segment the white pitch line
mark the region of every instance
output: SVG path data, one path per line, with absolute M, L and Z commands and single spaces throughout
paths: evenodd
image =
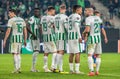
M 120 77 L 120 75 L 112 74 L 99 74 L 105 76 L 109 76 Z

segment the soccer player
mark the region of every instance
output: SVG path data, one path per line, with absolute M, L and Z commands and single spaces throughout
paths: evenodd
M 102 24 L 100 25 L 102 26 L 100 26 L 102 34 L 103 34 L 105 43 L 109 42 L 108 41 L 107 37 L 106 32 Z M 93 66 L 96 67 L 96 54 L 94 54 L 93 57 L 94 62 Z M 94 15 L 101 17 L 101 15 L 99 11 L 94 11 Z
M 56 63 L 56 55 L 57 51 L 56 46 L 54 40 L 55 42 L 55 38 L 54 35 L 55 37 L 54 30 L 54 19 L 55 11 L 54 7 L 50 6 L 49 6 L 47 10 L 47 15 L 43 16 L 41 19 L 42 32 L 43 38 L 44 53 L 44 67 L 43 67 L 46 73 L 47 72 L 51 72 L 48 67 L 48 56 L 49 52 L 53 53 L 52 62 L 51 68 L 54 68 Z
M 82 52 L 80 44 L 80 42 L 82 42 L 81 34 L 80 31 L 81 21 L 82 7 L 79 5 L 74 5 L 73 8 L 73 14 L 70 15 L 69 18 L 68 35 L 68 42 L 70 54 L 69 59 L 70 72 L 73 73 L 79 74 L 83 74 L 83 73 L 79 71 L 80 61 L 80 52 Z M 74 68 L 73 69 L 74 66 L 73 61 L 74 57 L 75 54 L 75 71 Z
M 8 28 L 6 32 L 4 40 L 3 47 L 5 47 L 6 43 L 7 40 L 9 36 L 11 31 L 12 31 L 12 33 L 10 43 L 10 51 L 13 55 L 14 59 L 14 64 L 15 70 L 11 73 L 20 73 L 21 71 L 20 72 L 21 64 L 21 55 L 20 57 L 21 50 L 23 39 L 23 32 L 24 34 L 24 44 L 26 47 L 27 32 L 26 28 L 26 24 L 24 20 L 20 17 L 18 17 L 17 18 L 16 13 L 17 15 L 16 10 L 10 9 L 8 13 L 9 13 L 9 16 L 10 18 L 7 25 L 8 27 Z
M 89 7 L 85 9 L 85 13 L 87 17 L 88 16 L 85 21 L 86 26 L 84 32 L 83 31 L 84 35 L 85 42 L 86 40 L 87 42 L 87 46 L 88 60 L 88 66 L 90 70 L 91 71 L 87 74 L 90 76 L 94 76 L 95 74 L 98 75 L 99 75 L 99 71 L 101 62 L 101 59 L 100 54 L 102 53 L 101 44 L 101 40 L 100 29 L 100 25 L 102 22 L 102 21 L 99 16 L 95 16 L 93 12 L 93 8 L 89 8 Z M 93 62 L 92 56 L 95 52 L 96 56 L 96 73 L 94 73 Z
M 66 43 L 65 45 L 66 36 L 65 32 L 66 30 L 65 29 L 67 28 L 68 22 L 68 18 L 65 14 L 66 10 L 66 6 L 65 5 L 61 5 L 60 8 L 60 13 L 55 16 L 55 28 L 56 40 L 57 54 L 57 63 L 59 66 L 59 71 L 62 72 L 63 70 L 63 58 L 65 47 Z
M 30 34 L 30 38 L 33 51 L 32 62 L 31 72 L 38 72 L 40 71 L 35 68 L 35 67 L 37 59 L 37 57 L 39 53 L 40 48 L 39 43 L 40 45 L 39 37 L 40 23 L 40 12 L 39 8 L 35 8 L 34 11 L 34 15 L 31 17 L 30 18 L 28 21 L 27 25 L 27 29 Z

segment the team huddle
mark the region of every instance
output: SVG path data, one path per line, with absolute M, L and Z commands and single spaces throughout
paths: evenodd
M 81 44 L 83 39 L 86 43 L 86 51 L 88 55 L 88 66 L 90 70 L 91 71 L 87 74 L 90 76 L 99 75 L 99 71 L 101 62 L 100 54 L 102 53 L 101 44 L 101 34 L 100 32 L 102 31 L 104 38 L 105 43 L 107 43 L 108 42 L 105 30 L 104 29 L 102 26 L 102 21 L 99 15 L 100 14 L 98 11 L 94 12 L 94 11 L 91 7 L 85 8 L 85 12 L 84 12 L 86 16 L 85 23 L 85 29 L 82 34 L 81 34 L 80 30 L 82 17 L 82 7 L 79 5 L 74 5 L 72 10 L 73 12 L 69 17 L 65 14 L 66 10 L 66 6 L 61 4 L 59 12 L 61 13 L 55 15 L 55 8 L 51 6 L 49 6 L 46 12 L 46 15 L 40 17 L 40 12 L 39 8 L 35 8 L 34 11 L 34 15 L 26 22 L 20 17 L 17 16 L 16 10 L 10 9 L 9 12 L 9 16 L 10 18 L 8 22 L 8 27 L 4 40 L 3 46 L 5 47 L 6 43 L 11 31 L 12 31 L 11 39 L 10 44 L 10 51 L 13 55 L 14 59 L 14 63 L 15 69 L 12 73 L 20 73 L 21 63 L 21 56 L 20 56 L 22 44 L 23 42 L 25 47 L 26 46 L 26 42 L 28 35 L 27 36 L 27 31 L 30 33 L 28 38 L 29 40 L 30 38 L 33 51 L 32 63 L 31 72 L 38 72 L 40 71 L 36 69 L 36 65 L 37 57 L 39 53 L 40 49 L 39 42 L 40 44 L 39 35 L 40 34 L 41 34 L 43 39 L 44 55 L 44 60 L 43 58 L 44 64 L 43 69 L 44 67 L 45 72 L 57 72 L 62 73 L 64 72 L 63 67 L 63 56 L 65 52 L 66 46 L 66 41 L 69 47 L 69 63 L 70 73 L 73 74 L 84 74 L 84 73 L 80 71 L 80 54 L 82 51 L 82 46 Z M 48 64 L 48 56 L 51 51 L 52 55 L 52 61 L 51 66 L 49 69 Z M 95 54 L 96 56 L 96 71 L 94 71 L 93 62 L 93 58 L 91 57 Z M 74 58 L 75 56 L 75 60 Z

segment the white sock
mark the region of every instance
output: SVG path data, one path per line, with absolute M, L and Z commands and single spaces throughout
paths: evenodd
M 44 56 L 44 68 L 48 68 L 47 64 L 48 66 L 48 57 L 46 56 Z
M 78 72 L 79 72 L 79 69 L 80 63 L 75 63 L 75 71 Z
M 39 53 L 40 52 L 34 52 L 33 54 L 32 65 L 32 69 L 35 69 L 36 61 L 37 61 L 37 57 Z
M 57 52 L 57 59 L 56 57 L 57 60 L 56 61 L 58 66 L 59 62 L 59 54 Z
M 73 71 L 73 63 L 69 63 L 70 71 Z
M 56 61 L 57 53 L 53 53 L 52 59 L 52 63 L 51 67 L 54 69 L 56 69 L 57 64 Z
M 90 71 L 94 71 L 93 65 L 93 61 L 92 56 L 89 56 L 88 59 L 88 64 Z
M 17 55 L 12 56 L 14 57 L 14 66 L 17 71 L 18 68 L 18 60 Z
M 101 58 L 96 58 L 96 71 L 99 71 L 101 62 Z
M 61 54 L 57 55 L 59 56 L 59 70 L 62 71 L 63 71 L 63 55 Z
M 18 55 L 18 67 L 20 70 L 21 66 L 21 57 L 19 53 Z

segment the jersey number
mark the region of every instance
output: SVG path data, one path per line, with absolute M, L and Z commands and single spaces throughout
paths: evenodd
M 16 24 L 18 29 L 17 31 L 20 33 L 22 33 L 22 25 L 23 24 L 20 23 Z
M 47 23 L 43 23 L 43 31 L 47 31 Z
M 69 30 L 72 30 L 72 21 L 69 21 Z
M 59 21 L 56 21 L 56 27 L 59 31 Z
M 99 33 L 99 23 L 95 23 L 94 26 L 95 26 L 94 31 L 94 33 Z

